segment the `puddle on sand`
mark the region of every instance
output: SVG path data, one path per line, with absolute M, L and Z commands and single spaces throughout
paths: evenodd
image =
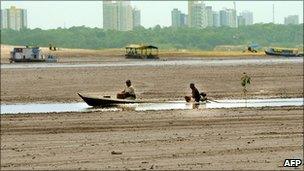
M 256 99 L 240 100 L 236 99 L 226 100 L 217 100 L 217 102 L 204 103 L 197 105 L 191 103 L 187 103 L 183 101 L 174 101 L 159 103 L 149 103 L 127 104 L 121 105 L 113 107 L 100 108 L 88 106 L 86 103 L 62 103 L 40 104 L 36 104 L 32 103 L 28 104 L 15 104 L 9 105 L 1 104 L 1 114 L 6 114 L 29 113 L 37 113 L 60 112 L 81 112 L 104 111 L 116 111 L 129 110 L 138 111 L 161 110 L 175 110 L 180 109 L 187 110 L 191 109 L 216 108 L 228 108 L 251 107 L 268 107 L 291 106 L 303 106 L 304 104 L 303 98 L 286 98 L 284 99 Z

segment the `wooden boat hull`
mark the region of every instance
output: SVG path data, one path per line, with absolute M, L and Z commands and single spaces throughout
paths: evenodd
M 277 53 L 265 51 L 266 55 L 273 56 L 277 56 L 292 57 L 297 57 L 298 55 L 297 54 L 287 53 L 283 54 L 285 53 Z
M 45 59 L 11 59 L 12 58 L 8 59 L 11 61 L 9 62 L 45 62 Z
M 91 97 L 82 95 L 80 93 L 76 93 L 90 106 L 97 107 L 99 106 L 100 107 L 113 106 L 121 104 L 132 103 L 139 103 L 139 101 L 133 100 L 118 99 L 108 98 Z

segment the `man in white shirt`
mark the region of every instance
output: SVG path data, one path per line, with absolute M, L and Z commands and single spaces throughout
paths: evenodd
M 122 98 L 125 99 L 131 100 L 135 100 L 136 98 L 135 91 L 132 85 L 131 86 L 131 81 L 129 80 L 126 81 L 126 85 L 125 89 L 120 93 L 123 94 Z

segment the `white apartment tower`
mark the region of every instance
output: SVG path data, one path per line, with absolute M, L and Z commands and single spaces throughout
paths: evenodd
M 15 6 L 11 6 L 9 9 L 5 9 L 1 10 L 1 29 L 9 29 L 18 30 L 18 31 L 23 28 L 27 28 L 27 10 L 23 9 L 16 8 Z
M 131 6 L 130 1 L 103 1 L 103 28 L 107 30 L 111 30 L 126 31 L 132 30 L 134 26 L 134 24 L 138 24 L 138 20 L 139 18 L 139 25 L 140 23 L 140 10 L 136 10 L 135 14 Z M 133 22 L 134 17 L 137 21 Z M 134 14 L 138 16 L 133 16 Z

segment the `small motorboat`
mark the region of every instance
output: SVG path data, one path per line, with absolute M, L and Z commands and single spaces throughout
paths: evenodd
M 89 106 L 98 107 L 115 106 L 115 105 L 131 103 L 141 103 L 141 102 L 137 100 L 133 100 L 123 99 L 112 98 L 109 96 L 98 97 L 88 96 L 83 95 L 79 93 L 77 93 Z

